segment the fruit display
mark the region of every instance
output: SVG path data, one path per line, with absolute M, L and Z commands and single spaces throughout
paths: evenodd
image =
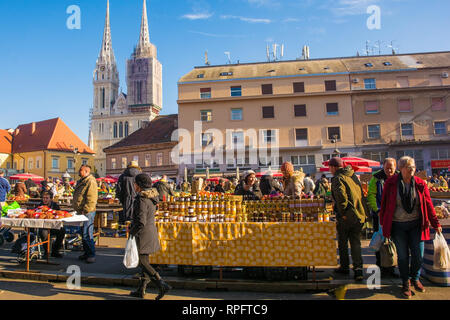
M 23 209 L 18 212 L 17 211 L 8 215 L 9 218 L 22 219 L 40 219 L 57 220 L 72 217 L 72 214 L 66 211 L 58 210 L 53 210 L 46 206 L 41 206 L 36 209 L 32 210 L 23 210 Z
M 17 196 L 12 195 L 8 196 L 7 200 L 9 201 L 26 202 L 28 201 L 30 197 L 28 195 L 22 196 Z
M 450 193 L 450 189 L 449 188 L 441 187 L 431 187 L 430 190 L 432 192 L 441 192 Z
M 449 198 L 450 200 L 450 189 L 442 187 L 431 187 L 430 190 L 430 194 L 432 198 Z
M 436 206 L 435 207 L 436 214 L 439 220 L 440 219 L 446 219 L 450 218 L 450 210 L 449 212 L 450 206 L 445 204 L 445 203 L 440 204 L 442 205 Z

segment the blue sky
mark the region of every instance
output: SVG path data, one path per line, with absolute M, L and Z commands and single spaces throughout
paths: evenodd
M 355 55 L 358 50 L 363 54 L 366 40 L 383 42 L 381 52 L 389 53 L 388 43 L 393 40 L 400 53 L 450 50 L 449 22 L 450 1 L 446 0 L 295 0 L 147 0 L 150 30 L 150 40 L 158 47 L 158 57 L 163 65 L 163 93 L 164 97 L 163 114 L 177 113 L 177 81 L 183 75 L 204 62 L 204 54 L 207 49 L 211 64 L 225 64 L 228 59 L 223 52 L 230 52 L 232 62 L 257 62 L 266 60 L 266 44 L 284 43 L 284 61 L 300 57 L 302 45 L 310 45 L 311 58 L 317 58 Z M 87 143 L 88 134 L 88 113 L 92 103 L 92 75 L 101 44 L 105 16 L 106 0 L 2 0 L 0 4 L 0 113 L 0 128 L 10 128 L 25 123 L 60 117 Z M 112 42 L 119 70 L 122 89 L 126 92 L 125 64 L 138 40 L 141 17 L 142 0 L 110 0 Z M 78 5 L 81 10 L 81 30 L 68 30 L 65 24 L 69 16 L 65 10 L 71 5 Z M 366 23 L 370 15 L 365 12 L 370 5 L 378 5 L 381 10 L 381 30 L 368 30 Z

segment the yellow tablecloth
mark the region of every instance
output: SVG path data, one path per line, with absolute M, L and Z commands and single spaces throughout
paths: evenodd
M 152 264 L 201 265 L 224 266 L 250 266 L 283 267 L 306 266 L 333 266 L 337 265 L 336 232 L 336 226 L 334 222 L 317 223 L 313 222 L 309 223 L 165 223 L 157 223 L 162 250 L 149 258 Z

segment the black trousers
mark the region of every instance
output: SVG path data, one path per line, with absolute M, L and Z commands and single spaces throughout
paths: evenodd
M 148 280 L 152 278 L 160 279 L 160 275 L 158 273 L 151 265 L 149 261 L 149 255 L 147 254 L 139 254 L 139 265 L 141 269 L 141 272 L 142 276 Z

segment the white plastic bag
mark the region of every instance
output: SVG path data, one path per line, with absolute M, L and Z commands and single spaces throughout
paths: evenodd
M 434 269 L 443 270 L 450 269 L 450 251 L 447 243 L 442 233 L 436 233 L 435 238 L 433 242 L 434 246 L 434 262 L 433 267 Z
M 139 262 L 139 258 L 135 237 L 131 236 L 130 236 L 131 237 L 127 240 L 123 262 L 124 266 L 129 269 L 135 268 L 138 266 Z
M 378 252 L 383 244 L 385 239 L 384 238 L 381 226 L 380 226 L 378 231 L 374 233 L 370 242 L 369 247 L 376 252 Z

